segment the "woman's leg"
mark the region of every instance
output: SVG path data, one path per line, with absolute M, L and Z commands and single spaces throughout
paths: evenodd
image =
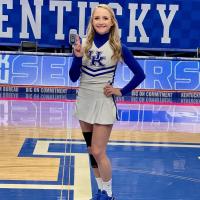
M 91 166 L 93 170 L 94 174 L 95 177 L 97 182 L 98 188 L 100 190 L 102 190 L 102 179 L 101 179 L 97 163 L 93 156 L 92 155 L 91 150 L 91 146 L 93 131 L 93 125 L 82 121 L 79 121 L 82 131 L 84 137 L 87 145 L 88 151 L 90 158 Z
M 99 172 L 101 177 L 103 181 L 103 188 L 108 194 L 110 197 L 112 194 L 112 169 L 110 161 L 107 156 L 106 151 L 107 144 L 109 140 L 112 128 L 112 125 L 106 125 L 94 124 L 93 127 L 92 146 L 91 150 L 94 157 L 98 165 Z M 104 187 L 105 185 L 105 189 Z

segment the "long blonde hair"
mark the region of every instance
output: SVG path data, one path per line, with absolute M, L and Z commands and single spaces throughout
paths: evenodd
M 110 14 L 111 16 L 111 20 L 113 24 L 113 25 L 110 30 L 109 41 L 109 43 L 113 51 L 112 59 L 116 61 L 117 61 L 121 60 L 122 56 L 121 48 L 121 44 L 118 29 L 119 31 L 118 24 L 118 23 L 115 17 L 115 15 L 112 8 L 109 6 L 105 4 L 99 4 L 93 11 L 87 28 L 86 41 L 86 45 L 84 49 L 84 53 L 87 58 L 89 59 L 89 50 L 92 46 L 93 41 L 94 39 L 95 31 L 93 27 L 93 19 L 94 13 L 97 8 L 103 8 L 107 10 Z

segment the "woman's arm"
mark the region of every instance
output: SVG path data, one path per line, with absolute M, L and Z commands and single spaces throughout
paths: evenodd
M 134 89 L 145 79 L 145 75 L 143 70 L 132 54 L 130 50 L 124 45 L 122 45 L 122 54 L 124 61 L 124 62 L 129 68 L 133 73 L 134 75 L 133 77 L 128 84 L 123 87 L 120 91 L 121 91 L 122 96 L 130 92 Z
M 117 88 L 114 88 L 112 85 L 108 84 L 104 87 L 104 94 L 107 96 L 115 95 L 118 96 L 122 96 L 130 92 L 134 89 L 145 79 L 145 75 L 143 70 L 132 54 L 130 50 L 124 45 L 122 45 L 122 56 L 124 60 L 124 62 L 129 68 L 133 73 L 134 75 L 132 79 L 130 80 L 128 84 L 121 89 Z
M 73 59 L 71 67 L 69 71 L 69 75 L 71 80 L 73 81 L 71 82 L 75 82 L 79 79 L 81 72 L 82 60 L 83 52 L 82 48 L 81 41 L 80 37 L 77 34 L 76 39 L 76 41 L 74 46 L 73 47 L 73 52 L 75 57 Z
M 72 63 L 71 67 L 69 71 L 69 76 L 72 82 L 76 82 L 79 78 L 81 73 L 82 59 L 82 57 L 74 57 Z

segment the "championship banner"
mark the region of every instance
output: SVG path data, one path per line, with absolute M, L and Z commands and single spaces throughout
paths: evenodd
M 0 87 L 0 92 L 6 92 L 36 93 L 50 94 L 48 93 L 59 94 L 68 94 L 73 93 L 74 88 L 78 87 L 79 83 L 72 83 L 69 77 L 69 71 L 72 61 L 72 56 L 62 55 L 30 54 L 0 54 L 0 83 L 2 87 Z M 144 81 L 132 94 L 134 96 L 149 97 L 153 96 L 160 97 L 171 97 L 175 94 L 182 97 L 189 97 L 195 98 L 200 97 L 200 78 L 199 73 L 200 63 L 200 59 L 178 58 L 162 58 L 140 57 L 136 57 L 136 58 L 146 74 L 148 75 Z M 117 67 L 115 78 L 114 87 L 122 88 L 132 79 L 133 74 L 125 64 L 120 63 Z
M 99 1 L 75 0 L 71 1 L 65 0 L 0 0 L 0 45 L 20 45 L 21 41 L 28 41 L 37 42 L 39 47 L 48 47 L 69 48 L 69 33 L 71 29 L 76 29 L 80 37 L 85 37 L 87 26 L 91 13 L 95 6 L 102 2 L 108 4 L 113 8 L 119 24 L 119 30 L 122 42 L 131 49 L 143 50 L 153 49 L 175 51 L 196 51 L 200 46 L 200 17 L 199 13 L 200 7 L 200 0 L 194 0 L 187 1 L 183 0 L 138 0 L 131 0 L 127 1 L 121 0 L 105 0 Z

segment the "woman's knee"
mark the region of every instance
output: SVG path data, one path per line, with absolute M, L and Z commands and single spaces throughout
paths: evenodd
M 90 149 L 91 154 L 93 155 L 96 160 L 102 159 L 100 158 L 103 157 L 105 154 L 105 150 L 95 146 L 92 146 Z

